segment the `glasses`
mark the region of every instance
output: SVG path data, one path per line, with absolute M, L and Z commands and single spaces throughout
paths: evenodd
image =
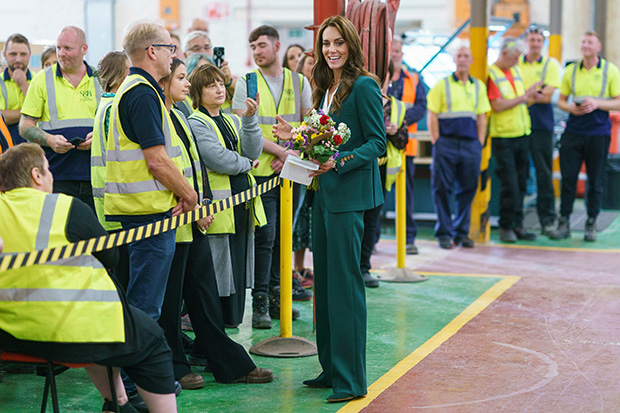
M 533 27 L 529 27 L 526 31 L 526 34 L 540 34 L 544 36 L 544 31 L 542 28 L 534 26 L 531 26 Z
M 166 47 L 170 49 L 171 54 L 174 54 L 176 52 L 177 46 L 173 44 L 152 44 L 152 45 L 145 48 L 145 50 L 148 50 L 150 46 L 155 47 Z
M 194 52 L 198 52 L 202 51 L 209 52 L 211 49 L 211 45 L 199 46 L 201 45 L 196 45 L 189 48 L 189 51 Z

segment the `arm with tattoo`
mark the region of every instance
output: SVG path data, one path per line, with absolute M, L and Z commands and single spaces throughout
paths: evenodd
M 22 136 L 31 142 L 37 143 L 42 146 L 47 146 L 58 153 L 65 153 L 74 148 L 73 144 L 67 141 L 65 137 L 61 135 L 53 135 L 46 132 L 36 126 L 38 119 L 27 115 L 22 115 L 19 125 L 19 131 Z

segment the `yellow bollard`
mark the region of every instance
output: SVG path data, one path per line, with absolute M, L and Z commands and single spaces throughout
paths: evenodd
M 280 307 L 280 337 L 288 338 L 292 336 L 292 233 L 293 211 L 292 204 L 293 200 L 292 183 L 289 179 L 281 179 L 280 198 Z
M 406 228 L 407 224 L 406 219 L 406 158 L 404 151 L 401 151 L 402 166 L 396 177 L 395 212 L 396 217 L 395 221 L 396 231 L 396 242 L 397 268 L 405 268 L 406 238 Z

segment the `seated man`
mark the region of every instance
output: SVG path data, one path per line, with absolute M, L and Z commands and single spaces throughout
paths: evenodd
M 140 310 L 130 306 L 106 270 L 114 265 L 118 257 L 115 249 L 58 260 L 44 264 L 7 270 L 0 274 L 0 348 L 69 363 L 93 363 L 99 365 L 85 368 L 105 401 L 104 411 L 108 411 L 111 394 L 104 366 L 122 367 L 137 385 L 151 412 L 176 412 L 171 353 L 161 330 L 155 321 Z M 106 235 L 90 207 L 78 199 L 62 194 L 52 194 L 53 180 L 43 149 L 36 143 L 26 143 L 9 149 L 0 156 L 0 237 L 4 240 L 4 253 L 15 253 L 57 247 L 82 240 Z M 115 382 L 121 411 L 132 411 L 117 368 L 115 372 Z

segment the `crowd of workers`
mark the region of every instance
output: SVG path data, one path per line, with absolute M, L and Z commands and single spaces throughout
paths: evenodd
M 284 126 L 297 127 L 312 108 L 346 105 L 337 79 L 339 59 L 353 59 L 353 41 L 344 22 L 333 21 L 323 28 L 323 54 L 311 57 L 301 45 L 290 45 L 279 58 L 281 46 L 277 29 L 266 25 L 254 29 L 247 40 L 257 69 L 239 78 L 215 50 L 206 26 L 198 18 L 183 40 L 156 23 L 138 22 L 126 28 L 122 52 L 111 52 L 101 59 L 96 70 L 83 60 L 88 47 L 84 32 L 73 25 L 62 29 L 53 48 L 43 51 L 41 72 L 34 74 L 28 69 L 31 54 L 29 40 L 19 33 L 8 37 L 3 52 L 7 66 L 0 78 L 0 189 L 0 232 L 6 252 L 30 251 L 144 226 L 234 195 L 278 176 L 288 156 L 299 155 L 280 144 Z M 273 379 L 272 371 L 257 367 L 241 346 L 229 338 L 224 330 L 242 324 L 247 288 L 252 290 L 252 328 L 272 329 L 272 319 L 280 317 L 279 186 L 261 196 L 192 224 L 84 258 L 74 257 L 55 264 L 5 271 L 0 292 L 0 348 L 20 344 L 23 351 L 38 352 L 58 360 L 87 362 L 122 368 L 115 376 L 120 411 L 172 411 L 175 392 L 204 387 L 203 376 L 192 372 L 190 365 L 205 366 L 220 383 L 266 383 Z M 617 67 L 598 55 L 602 47 L 595 31 L 583 34 L 582 59 L 561 71 L 558 61 L 543 56 L 544 32 L 534 27 L 526 32 L 527 53 L 518 38 L 505 37 L 486 84 L 470 75 L 471 49 L 461 46 L 454 55 L 457 70 L 426 93 L 421 75 L 403 67 L 403 39 L 393 39 L 387 79 L 381 79 L 384 164 L 378 168 L 384 195 L 392 186 L 405 152 L 407 192 L 407 254 L 417 254 L 413 199 L 417 124 L 425 115 L 432 141 L 431 193 L 437 216 L 435 232 L 440 248 L 475 247 L 469 236 L 470 208 L 478 186 L 482 149 L 490 136 L 500 187 L 499 239 L 504 243 L 537 238 L 523 228 L 524 197 L 531 157 L 536 168 L 537 210 L 543 234 L 553 239 L 570 238 L 570 222 L 579 171 L 584 160 L 588 176 L 586 241 L 596 241 L 596 219 L 601 207 L 604 166 L 610 139 L 609 111 L 620 109 L 620 73 Z M 295 185 L 294 300 L 311 299 L 314 273 L 303 265 L 306 248 L 325 258 L 320 268 L 335 265 L 325 244 L 312 245 L 344 222 L 333 213 L 350 211 L 327 196 Z M 23 280 L 37 276 L 41 291 L 76 289 L 70 277 L 91 272 L 93 298 L 60 298 L 56 308 L 35 305 L 28 311 L 42 317 L 70 307 L 76 314 L 73 320 L 51 320 L 34 337 L 31 325 L 7 316 L 24 296 L 7 292 L 34 287 Z M 380 286 L 370 274 L 370 257 L 381 232 L 381 194 L 362 194 L 371 201 L 358 204 L 364 215 L 358 266 L 365 287 Z M 552 182 L 553 124 L 552 101 L 571 114 L 560 143 L 561 205 L 557 220 Z M 111 397 L 99 367 L 91 367 L 88 373 L 106 401 Z M 340 306 L 317 291 L 317 318 L 325 308 Z M 351 160 L 319 169 L 344 176 Z M 366 85 L 343 78 L 343 87 L 353 96 Z M 334 396 L 329 402 L 365 394 L 364 386 Z M 84 337 L 85 313 L 102 321 Z M 182 332 L 182 315 L 195 331 L 195 341 Z M 322 375 L 306 384 L 315 387 L 332 383 Z M 334 27 L 348 43 L 347 52 L 342 51 L 342 39 L 329 37 Z M 334 71 L 328 80 L 317 68 L 323 65 Z M 322 341 L 331 330 L 317 321 Z M 250 78 L 256 79 L 256 98 L 250 98 Z M 337 190 L 353 194 L 371 184 Z M 56 281 L 45 281 L 50 272 L 64 273 Z M 322 366 L 332 356 L 319 350 Z M 324 288 L 342 288 L 329 279 Z M 328 189 L 331 182 L 326 174 L 321 184 Z M 85 343 L 97 343 L 96 349 L 79 346 Z

